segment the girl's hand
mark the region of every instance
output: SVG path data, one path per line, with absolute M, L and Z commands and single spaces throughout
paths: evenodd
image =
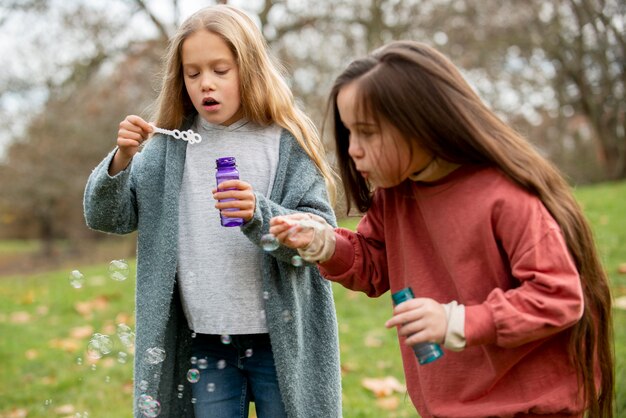
M 252 186 L 248 183 L 240 180 L 228 180 L 219 184 L 218 187 L 212 190 L 213 198 L 218 201 L 214 206 L 220 211 L 222 216 L 232 218 L 242 218 L 246 222 L 250 221 L 254 214 L 256 201 Z M 224 209 L 235 209 L 230 212 Z
M 275 217 L 270 220 L 270 228 L 269 232 L 275 236 L 281 244 L 287 247 L 297 249 L 300 256 L 306 261 L 313 263 L 322 263 L 330 259 L 333 255 L 335 250 L 336 240 L 334 228 L 327 223 L 322 217 L 309 213 L 295 213 L 293 214 Z
M 316 234 L 312 226 L 307 227 L 302 225 L 303 222 L 314 222 L 310 215 L 305 213 L 296 213 L 288 215 L 278 216 L 271 219 L 269 232 L 277 238 L 281 245 L 295 249 L 308 247 Z
M 138 151 L 139 146 L 148 138 L 149 134 L 153 132 L 153 127 L 140 117 L 135 115 L 128 115 L 119 125 L 117 143 L 118 149 L 109 168 L 109 174 L 114 175 L 125 169 Z
M 441 304 L 430 298 L 416 298 L 405 301 L 394 308 L 394 316 L 384 324 L 388 328 L 398 326 L 398 333 L 402 336 L 406 336 L 406 344 L 412 346 L 418 343 L 429 342 L 442 343 L 445 337 L 447 326 L 447 317 L 445 309 Z

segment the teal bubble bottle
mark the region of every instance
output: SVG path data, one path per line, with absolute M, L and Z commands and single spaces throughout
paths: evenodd
M 416 344 L 412 347 L 420 365 L 423 365 L 434 361 L 443 356 L 443 352 L 439 344 L 425 342 Z M 395 306 L 415 297 L 411 288 L 407 287 L 392 294 L 392 300 Z
M 216 181 L 217 185 L 227 180 L 239 180 L 239 172 L 236 165 L 236 161 L 235 157 L 224 157 L 216 159 Z M 225 227 L 234 227 L 243 225 L 244 221 L 242 218 L 235 218 L 225 217 L 220 212 L 221 225 Z M 236 208 L 228 208 L 224 211 L 236 211 Z M 236 200 L 234 199 L 224 199 L 219 202 Z M 218 191 L 223 191 L 229 189 L 218 189 Z

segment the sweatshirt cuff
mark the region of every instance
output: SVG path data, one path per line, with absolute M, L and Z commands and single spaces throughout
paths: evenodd
M 338 276 L 348 271 L 354 263 L 355 254 L 354 252 L 354 248 L 350 240 L 342 235 L 335 233 L 335 248 L 334 252 L 330 258 L 324 262 L 319 264 L 320 269 L 323 275 L 331 280 L 332 280 L 332 276 Z
M 495 343 L 497 338 L 496 329 L 492 312 L 487 305 L 474 305 L 465 307 L 465 328 L 466 346 L 472 346 Z
M 444 347 L 453 351 L 460 351 L 464 349 L 466 345 L 465 330 L 465 309 L 464 305 L 460 305 L 455 301 L 443 305 L 447 318 L 447 327 L 444 339 Z

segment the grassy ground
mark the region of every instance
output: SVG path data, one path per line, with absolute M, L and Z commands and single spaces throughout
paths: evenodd
M 113 281 L 108 276 L 108 263 L 88 266 L 77 265 L 46 273 L 13 275 L 0 278 L 0 418 L 39 417 L 131 417 L 132 354 L 116 336 L 116 326 L 122 322 L 133 328 L 134 284 L 134 263 L 130 259 L 131 277 L 124 281 Z M 400 356 L 394 331 L 386 330 L 383 325 L 391 311 L 389 297 L 374 299 L 334 286 L 340 331 L 343 377 L 344 413 L 345 418 L 416 417 L 416 413 L 405 393 L 396 391 L 387 396 L 377 396 L 363 385 L 364 379 L 393 377 L 404 384 Z M 611 278 L 615 298 L 626 297 L 626 275 L 617 272 L 626 260 L 626 182 L 578 189 L 576 193 L 593 225 L 603 260 Z M 614 308 L 615 330 L 618 417 L 626 415 L 626 310 Z M 114 344 L 111 353 L 98 360 L 91 359 L 86 352 L 88 341 L 94 333 L 111 335 Z M 72 269 L 79 269 L 86 278 L 83 288 L 76 289 L 69 285 L 68 276 Z M 30 244 L 16 243 L 1 243 L 0 249 L 17 248 L 20 253 L 28 250 Z M 345 227 L 354 228 L 355 220 L 341 222 Z

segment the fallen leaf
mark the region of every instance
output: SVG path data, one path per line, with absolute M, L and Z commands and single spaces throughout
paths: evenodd
M 31 316 L 28 312 L 24 311 L 15 311 L 17 312 L 12 312 L 10 315 L 10 322 L 17 324 L 21 324 L 25 323 L 30 322 L 31 318 Z
M 23 418 L 27 417 L 28 413 L 28 410 L 21 408 L 15 408 L 11 410 L 3 412 L 0 414 L 0 418 Z
M 622 274 L 626 274 L 626 263 L 623 263 L 618 266 L 618 273 Z
M 30 349 L 25 351 L 25 356 L 28 360 L 32 360 L 37 358 L 38 357 L 38 353 L 37 350 L 34 349 Z
M 376 404 L 382 409 L 391 411 L 392 410 L 397 410 L 400 404 L 400 399 L 396 396 L 392 396 L 388 397 L 380 398 L 376 400 Z
M 78 340 L 68 338 L 64 339 L 56 338 L 49 341 L 49 346 L 53 348 L 57 348 L 70 353 L 76 352 L 80 348 L 81 344 Z
M 391 395 L 394 391 L 397 392 L 403 393 L 406 391 L 406 387 L 401 383 L 393 376 L 389 376 L 382 378 L 364 378 L 361 382 L 362 386 L 371 391 L 372 391 L 377 398 L 383 397 Z
M 69 404 L 65 404 L 55 408 L 54 411 L 58 414 L 72 414 L 75 412 L 75 408 L 73 405 Z
M 370 333 L 368 333 L 365 338 L 364 343 L 365 347 L 371 347 L 375 348 L 380 347 L 383 345 L 383 341 L 381 337 L 377 335 Z
M 72 328 L 70 331 L 70 336 L 73 338 L 80 339 L 84 339 L 92 336 L 94 331 L 94 328 L 90 325 L 84 325 L 86 326 L 81 326 Z

